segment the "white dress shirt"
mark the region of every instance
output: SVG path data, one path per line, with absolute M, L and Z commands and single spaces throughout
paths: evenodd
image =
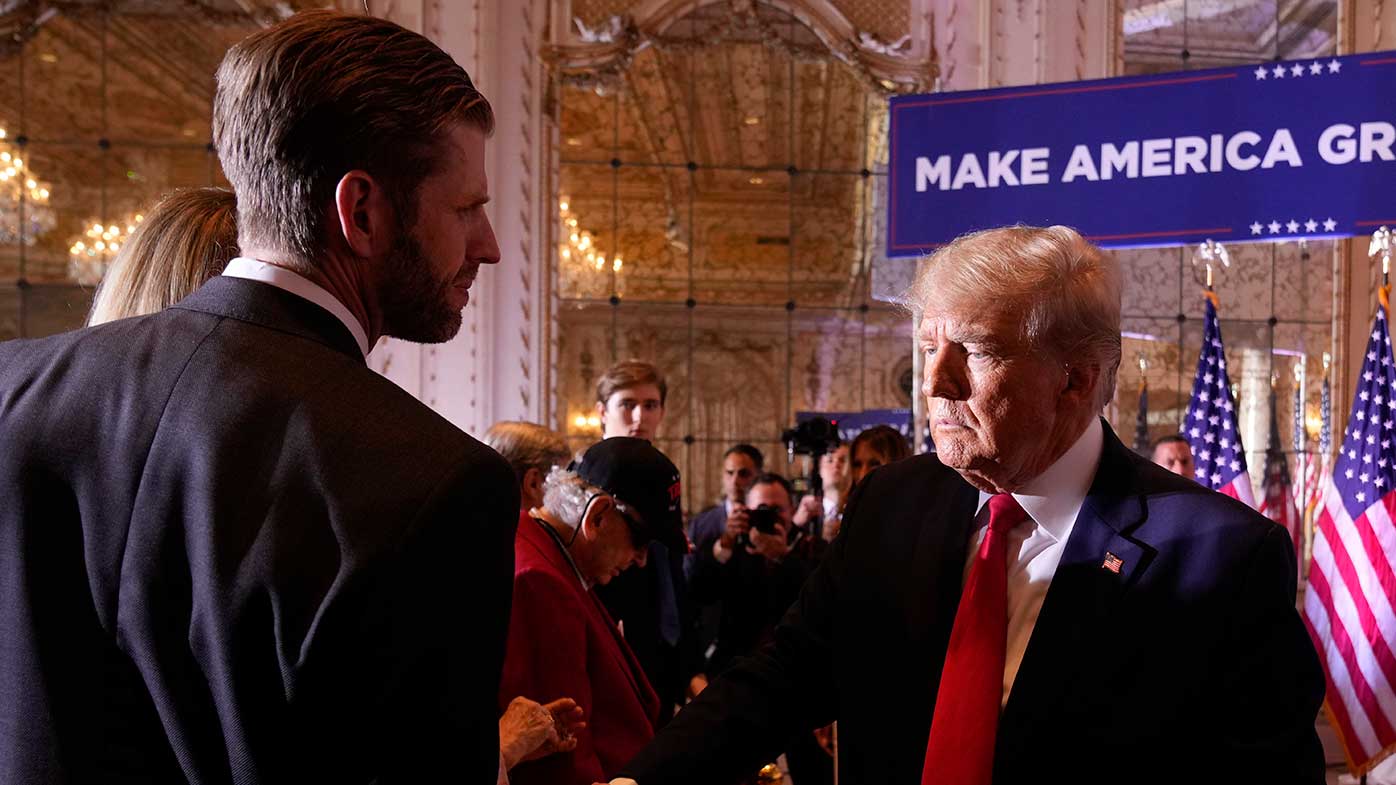
M 1072 446 L 1045 471 L 1013 495 L 1030 517 L 1009 532 L 1007 583 L 1008 621 L 1002 704 L 1006 704 L 1034 626 L 1067 542 L 1097 471 L 1103 446 L 1103 429 L 1098 418 L 1092 418 L 1088 427 Z M 987 530 L 988 518 L 987 503 L 992 494 L 980 492 L 977 530 L 972 537 L 964 571 L 965 579 Z M 613 779 L 609 785 L 637 785 L 633 779 Z
M 1045 471 L 1012 495 L 1030 517 L 1008 533 L 1007 604 L 1008 615 L 1002 705 L 1006 704 L 1038 616 L 1068 539 L 1097 470 L 1103 445 L 1103 430 L 1099 420 L 1093 418 L 1085 431 L 1067 451 Z M 972 536 L 964 574 L 966 580 L 980 545 L 987 531 L 989 494 L 980 491 L 976 533 Z
M 365 328 L 340 300 L 323 288 L 300 275 L 285 268 L 247 257 L 238 257 L 231 260 L 221 275 L 263 282 L 298 296 L 324 309 L 341 321 L 353 336 L 365 358 L 370 348 Z

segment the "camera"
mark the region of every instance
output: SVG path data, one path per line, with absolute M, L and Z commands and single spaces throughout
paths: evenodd
M 779 509 L 770 505 L 762 505 L 747 511 L 747 518 L 751 528 L 764 534 L 772 535 L 777 533 L 776 526 L 780 520 Z
M 840 443 L 840 437 L 835 423 L 823 417 L 812 417 L 783 432 L 782 437 L 792 458 L 797 454 L 801 454 L 819 457 L 837 448 Z

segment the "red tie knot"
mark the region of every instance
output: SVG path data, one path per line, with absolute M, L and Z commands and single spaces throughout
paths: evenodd
M 988 500 L 989 514 L 989 528 L 996 533 L 1006 533 L 1020 524 L 1028 517 L 1026 512 L 1011 494 L 995 494 Z

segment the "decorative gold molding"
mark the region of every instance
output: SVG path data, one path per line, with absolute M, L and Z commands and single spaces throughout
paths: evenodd
M 636 54 L 649 46 L 677 49 L 709 46 L 709 36 L 701 41 L 667 35 L 669 30 L 678 22 L 700 8 L 723 4 L 731 9 L 724 17 L 722 30 L 755 31 L 766 45 L 787 51 L 794 56 L 820 56 L 831 54 L 851 68 L 873 91 L 887 95 L 930 91 L 940 71 L 934 48 L 930 45 L 931 21 L 928 17 L 913 22 L 917 25 L 903 41 L 885 43 L 858 29 L 827 0 L 648 0 L 631 13 L 613 18 L 607 28 L 584 38 L 575 32 L 567 34 L 564 42 L 545 47 L 542 58 L 567 82 L 584 86 L 610 86 L 618 81 Z M 757 5 L 790 14 L 818 38 L 825 51 L 811 51 L 790 42 L 757 14 Z

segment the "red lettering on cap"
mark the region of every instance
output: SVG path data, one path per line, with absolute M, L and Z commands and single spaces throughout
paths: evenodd
M 681 482 L 675 482 L 670 486 L 669 490 L 670 502 L 678 502 L 681 498 Z

